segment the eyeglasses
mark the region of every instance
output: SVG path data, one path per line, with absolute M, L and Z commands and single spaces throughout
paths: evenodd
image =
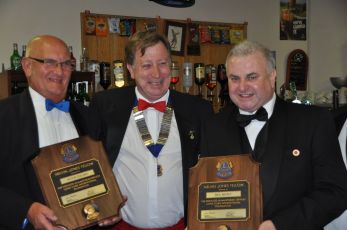
M 28 57 L 28 58 L 43 64 L 43 65 L 46 69 L 50 69 L 51 70 L 55 69 L 60 65 L 63 70 L 72 70 L 73 68 L 73 66 L 71 60 L 61 61 L 63 62 L 58 62 L 57 60 L 51 59 L 41 59 L 30 57 Z

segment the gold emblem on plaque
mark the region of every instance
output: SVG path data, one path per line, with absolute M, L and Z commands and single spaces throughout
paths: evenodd
M 83 212 L 85 215 L 87 220 L 92 220 L 97 219 L 97 218 L 99 215 L 100 214 L 97 206 L 95 203 L 90 203 L 86 204 L 83 208 Z
M 217 170 L 217 174 L 216 172 L 217 177 L 224 179 L 228 178 L 232 176 L 232 171 L 233 165 L 231 161 L 222 160 L 218 162 L 216 166 Z
M 75 161 L 79 159 L 79 154 L 77 152 L 77 147 L 73 144 L 65 144 L 61 146 L 61 151 L 60 151 L 63 156 L 63 161 L 67 163 L 70 163 Z
M 218 225 L 216 228 L 216 230 L 231 230 L 231 228 L 227 225 L 221 224 L 223 225 Z

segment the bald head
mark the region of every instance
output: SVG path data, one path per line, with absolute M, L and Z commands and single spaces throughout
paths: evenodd
M 28 42 L 26 52 L 26 57 L 33 56 L 34 56 L 43 52 L 50 46 L 55 46 L 55 45 L 59 46 L 62 50 L 63 51 L 64 49 L 66 53 L 69 53 L 68 47 L 66 43 L 64 41 L 57 37 L 50 35 L 40 35 L 33 38 Z
M 28 42 L 27 47 L 26 57 L 22 59 L 22 65 L 30 87 L 40 94 L 44 97 L 53 101 L 58 102 L 64 99 L 66 95 L 67 89 L 71 74 L 72 69 L 66 63 L 70 62 L 70 55 L 67 44 L 57 37 L 49 35 L 41 35 L 33 38 Z M 64 66 L 60 64 L 64 62 Z

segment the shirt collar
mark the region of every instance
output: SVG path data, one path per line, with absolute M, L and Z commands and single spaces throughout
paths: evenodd
M 45 98 L 40 94 L 32 88 L 30 86 L 29 88 L 29 92 L 32 99 L 33 104 L 35 109 L 36 110 L 43 114 L 47 113 L 45 106 Z
M 160 98 L 150 103 L 155 103 L 159 101 L 166 101 L 166 103 L 167 103 L 169 96 L 170 93 L 168 89 L 167 92 Z M 146 101 L 149 102 L 149 100 L 144 97 L 139 91 L 137 85 L 135 88 L 135 92 L 137 99 L 141 99 Z
M 263 106 L 266 110 L 268 114 L 268 120 L 272 115 L 276 99 L 276 95 L 274 92 L 273 95 L 271 99 L 266 103 Z M 239 109 L 241 115 L 242 114 L 253 114 L 257 112 L 255 111 L 252 113 L 250 113 L 246 111 Z

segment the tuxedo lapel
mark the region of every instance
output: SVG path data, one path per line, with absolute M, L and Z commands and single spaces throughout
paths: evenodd
M 116 160 L 128 125 L 134 103 L 136 99 L 135 91 L 135 87 L 130 87 L 125 89 L 121 94 L 113 97 L 108 98 L 110 106 L 110 113 L 109 111 L 110 116 L 104 116 L 109 118 L 108 125 L 108 129 L 107 138 L 106 142 L 108 143 L 107 150 L 108 148 L 109 159 L 112 166 Z
M 344 123 L 345 123 L 347 116 L 347 106 L 344 106 L 335 111 L 333 111 L 334 117 L 337 133 L 339 134 L 342 128 Z
M 276 101 L 273 113 L 271 117 L 268 122 L 268 137 L 264 154 L 261 166 L 261 175 L 263 195 L 263 203 L 265 208 L 269 201 L 275 189 L 277 183 L 282 160 L 283 154 L 283 146 L 285 146 L 286 137 L 287 133 L 287 108 L 284 102 L 277 98 Z
M 180 137 L 181 142 L 182 158 L 183 166 L 187 168 L 189 164 L 190 165 L 186 159 L 187 157 L 185 153 L 191 150 L 187 147 L 191 146 L 195 146 L 191 144 L 196 142 L 200 138 L 196 135 L 199 135 L 199 130 L 195 130 L 197 126 L 194 126 L 195 118 L 196 118 L 189 107 L 175 91 L 170 91 L 170 98 L 172 101 L 172 105 L 174 109 L 175 116 Z
M 19 95 L 19 102 L 20 106 L 19 110 L 19 115 L 20 119 L 16 122 L 20 123 L 21 130 L 17 136 L 16 141 L 21 144 L 22 151 L 24 155 L 24 159 L 31 159 L 38 154 L 39 150 L 38 127 L 33 104 L 28 89 Z

